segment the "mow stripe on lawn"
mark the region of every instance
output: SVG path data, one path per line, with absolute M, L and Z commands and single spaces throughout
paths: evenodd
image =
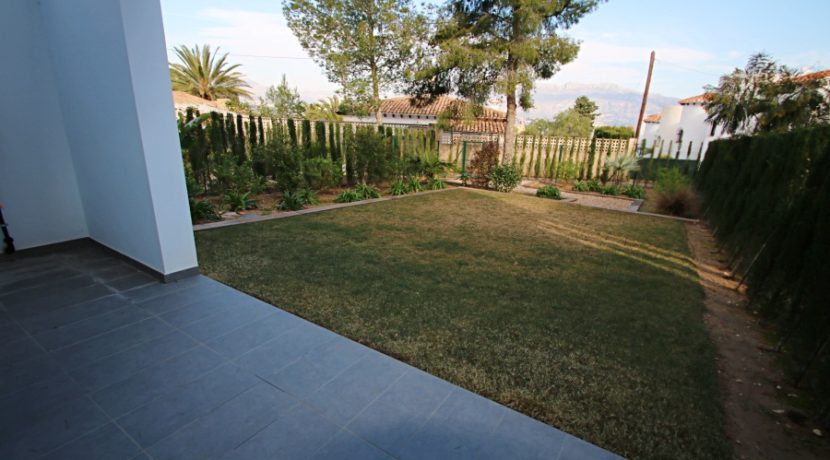
M 205 273 L 337 332 L 622 455 L 633 458 L 727 458 L 730 454 L 724 435 L 712 346 L 702 321 L 703 291 L 690 260 L 684 228 L 679 222 L 575 206 L 519 195 L 467 190 L 454 191 L 292 218 L 200 232 L 196 235 L 201 266 Z

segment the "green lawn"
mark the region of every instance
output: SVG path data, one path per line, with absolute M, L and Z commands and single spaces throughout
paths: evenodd
M 703 291 L 690 261 L 683 225 L 674 221 L 587 208 L 528 196 L 465 190 L 444 192 L 280 220 L 243 225 L 196 233 L 200 264 L 206 274 L 335 331 L 624 456 L 636 458 L 727 458 L 730 452 L 723 431 L 713 349 L 702 321 Z

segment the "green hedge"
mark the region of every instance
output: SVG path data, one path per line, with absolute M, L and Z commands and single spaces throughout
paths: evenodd
M 661 169 L 666 169 L 677 168 L 689 176 L 694 176 L 697 166 L 697 160 L 686 160 L 663 158 L 652 158 L 644 157 L 639 160 L 640 170 L 631 174 L 632 178 L 643 180 L 655 180 L 657 171 Z
M 830 126 L 779 134 L 723 140 L 711 143 L 695 181 L 704 200 L 705 212 L 719 241 L 733 253 L 732 265 L 739 276 L 746 276 L 751 305 L 778 328 L 780 347 L 787 352 L 795 385 L 812 388 L 819 399 L 819 418 L 830 423 Z

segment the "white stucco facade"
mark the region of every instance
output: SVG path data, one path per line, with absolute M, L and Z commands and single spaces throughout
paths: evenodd
M 704 156 L 709 143 L 713 140 L 724 136 L 722 129 L 718 128 L 713 131 L 712 126 L 706 119 L 707 113 L 704 107 L 705 96 L 701 95 L 682 100 L 676 105 L 665 107 L 661 113 L 657 122 L 643 123 L 639 141 L 645 140 L 649 148 L 655 148 L 655 154 L 686 159 L 697 160 L 699 156 Z
M 6 59 L 0 78 L 0 95 L 5 105 L 0 122 L 0 201 L 18 250 L 87 237 L 122 254 L 165 276 L 195 268 L 197 264 L 171 94 L 159 0 L 40 0 L 8 0 L 0 4 L 0 23 L 8 38 L 0 46 Z

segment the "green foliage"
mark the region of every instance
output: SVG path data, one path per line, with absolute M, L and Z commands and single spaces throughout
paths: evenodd
M 780 349 L 786 353 L 789 374 L 796 385 L 814 391 L 816 398 L 815 408 L 821 424 L 830 422 L 830 326 L 830 209 L 830 126 L 783 133 L 716 141 L 710 144 L 696 180 L 708 217 L 720 243 L 732 253 L 732 270 L 745 278 L 752 307 L 778 331 Z
M 312 0 L 287 0 L 283 5 L 283 11 L 288 25 L 302 46 L 326 73 L 330 81 L 340 84 L 343 95 L 359 104 L 366 104 L 375 111 L 379 110 L 381 93 L 391 90 L 413 58 L 417 45 L 425 39 L 426 20 L 416 12 L 409 0 L 392 0 L 380 2 L 357 2 L 345 0 L 316 1 Z
M 401 179 L 397 179 L 390 184 L 391 194 L 396 196 L 403 195 L 409 193 L 409 189 L 406 183 Z
M 799 79 L 797 71 L 776 63 L 769 55 L 760 52 L 750 57 L 745 69 L 735 69 L 732 73 L 722 76 L 717 86 L 706 87 L 708 99 L 705 105 L 708 115 L 707 120 L 717 127 L 721 127 L 727 133 L 754 133 L 779 132 L 805 127 L 830 123 L 830 99 L 826 96 L 830 86 L 825 79 Z
M 418 178 L 414 176 L 412 176 L 407 178 L 407 180 L 406 185 L 409 192 L 419 192 L 423 189 L 421 184 Z
M 518 169 L 512 165 L 497 165 L 490 173 L 489 178 L 493 185 L 494 189 L 500 192 L 510 192 L 518 186 L 521 180 L 521 175 Z
M 448 0 L 440 13 L 441 17 L 432 40 L 435 48 L 427 50 L 410 84 L 409 93 L 425 97 L 455 92 L 477 104 L 482 104 L 494 94 L 505 96 L 508 120 L 514 117 L 518 106 L 527 110 L 533 106 L 532 95 L 536 79 L 550 79 L 560 66 L 573 60 L 579 49 L 579 43 L 563 33 L 598 5 L 599 0 L 577 0 L 566 2 L 552 2 L 540 0 L 527 1 L 469 2 L 465 0 Z M 513 127 L 509 125 L 505 138 L 504 163 L 512 163 L 515 134 Z
M 605 162 L 604 169 L 605 175 L 607 179 L 613 181 L 618 184 L 622 181 L 629 179 L 629 175 L 633 172 L 639 171 L 640 167 L 638 158 L 632 155 L 633 156 L 621 156 L 614 159 L 610 159 Z
M 234 156 L 230 155 L 223 155 L 215 159 L 214 172 L 214 190 L 222 193 L 226 193 L 230 191 L 239 192 L 248 192 L 259 193 L 262 189 L 262 179 L 254 174 L 252 162 L 246 161 L 240 164 Z
M 535 195 L 538 197 L 551 199 L 558 200 L 562 200 L 561 191 L 557 187 L 549 185 L 538 188 Z
M 353 137 L 349 138 L 347 146 L 348 154 L 353 160 L 354 173 L 358 181 L 378 182 L 389 179 L 394 172 L 396 155 L 385 136 L 370 127 L 358 127 Z
M 201 46 L 197 44 L 192 49 L 182 45 L 174 47 L 174 51 L 180 63 L 170 64 L 170 76 L 173 90 L 185 92 L 209 100 L 215 100 L 221 98 L 237 99 L 241 97 L 250 97 L 249 86 L 245 81 L 243 75 L 235 70 L 240 66 L 239 64 L 229 65 L 226 61 L 228 54 L 218 55 L 218 48 L 212 51 L 209 45 Z
M 564 161 L 557 164 L 557 168 L 555 172 L 555 178 L 565 180 L 572 180 L 576 178 L 578 174 L 579 170 L 579 166 L 575 162 L 571 161 Z
M 305 111 L 305 105 L 302 101 L 296 88 L 290 88 L 285 74 L 283 73 L 281 83 L 277 86 L 270 86 L 266 91 L 265 98 L 260 98 L 258 110 L 261 115 L 271 118 L 286 119 L 301 118 Z
M 589 191 L 589 187 L 587 182 L 585 181 L 576 181 L 573 185 L 573 190 L 579 192 L 585 192 Z
M 428 188 L 431 190 L 438 190 L 445 189 L 446 187 L 446 183 L 440 179 L 436 179 L 434 178 L 435 179 L 430 179 L 428 183 Z
M 257 201 L 251 198 L 251 191 L 245 192 L 232 189 L 227 191 L 226 191 L 223 197 L 223 203 L 227 206 L 230 211 L 236 212 L 245 210 L 256 209 L 257 205 Z
M 494 142 L 488 142 L 483 144 L 481 148 L 475 153 L 469 165 L 469 169 L 473 184 L 480 187 L 486 187 L 490 181 L 490 177 L 494 169 L 498 166 L 499 160 L 499 152 L 498 143 Z
M 375 186 L 370 184 L 364 183 L 359 183 L 355 188 L 355 192 L 363 199 L 371 199 L 380 198 L 381 194 L 379 189 Z
M 208 199 L 196 200 L 193 198 L 189 198 L 189 204 L 191 220 L 194 224 L 200 221 L 215 221 L 221 219 L 212 203 Z
M 594 138 L 619 139 L 630 139 L 635 137 L 635 133 L 633 128 L 628 126 L 600 126 L 595 128 L 594 133 Z
M 363 199 L 360 194 L 353 189 L 348 189 L 343 191 L 337 195 L 334 201 L 337 203 L 347 203 L 352 202 L 364 200 Z
M 323 190 L 340 185 L 343 178 L 342 167 L 338 164 L 333 163 L 331 159 L 320 157 L 313 157 L 303 160 L 303 174 L 306 184 L 310 187 L 316 190 Z
M 294 191 L 284 191 L 280 202 L 278 206 L 279 210 L 292 211 L 300 210 L 305 207 L 306 203 L 305 198 L 300 190 L 296 190 Z
M 689 177 L 677 168 L 671 168 L 658 170 L 654 188 L 656 195 L 656 202 L 658 209 L 662 212 L 673 215 L 685 217 L 690 217 L 696 212 L 694 195 Z
M 586 181 L 586 183 L 587 191 L 599 193 L 601 193 L 603 189 L 603 186 L 600 181 L 599 181 L 595 179 L 590 179 Z
M 629 184 L 622 189 L 622 194 L 635 199 L 645 199 L 646 195 L 645 189 L 639 186 L 633 184 Z
M 615 196 L 619 195 L 621 191 L 619 187 L 613 183 L 607 183 L 601 187 L 600 192 L 605 195 Z

